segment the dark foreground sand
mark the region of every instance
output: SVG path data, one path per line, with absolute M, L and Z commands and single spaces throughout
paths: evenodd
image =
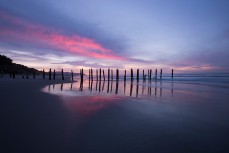
M 190 95 L 189 99 L 183 95 L 175 97 L 173 102 L 149 103 L 138 101 L 128 98 L 102 98 L 97 96 L 89 97 L 61 97 L 40 91 L 46 85 L 56 83 L 46 80 L 0 79 L 0 87 L 1 131 L 1 145 L 0 152 L 5 153 L 10 152 L 21 153 L 19 152 L 30 153 L 110 153 L 149 153 L 156 152 L 160 153 L 169 152 L 193 152 L 197 153 L 210 152 L 229 152 L 229 111 L 228 96 L 222 97 L 216 97 L 209 95 L 202 99 L 195 95 Z

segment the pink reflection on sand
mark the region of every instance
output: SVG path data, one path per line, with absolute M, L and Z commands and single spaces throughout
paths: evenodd
M 90 116 L 91 116 L 97 112 L 102 110 L 108 107 L 109 107 L 110 104 L 114 102 L 118 102 L 118 99 L 120 98 L 114 97 L 110 97 L 92 96 L 87 96 L 83 97 L 61 97 L 62 101 L 63 99 L 64 104 L 66 107 L 77 115 L 81 117 L 79 118 L 86 118 Z

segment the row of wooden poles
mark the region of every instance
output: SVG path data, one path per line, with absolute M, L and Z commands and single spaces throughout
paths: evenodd
M 49 80 L 53 80 L 51 79 L 55 80 L 56 78 L 56 73 L 54 68 L 53 75 L 52 77 L 52 73 L 51 69 L 49 69 L 48 76 Z M 9 73 L 10 77 L 11 78 L 15 79 L 16 78 L 16 74 L 14 73 Z M 43 70 L 42 75 L 44 80 L 46 77 L 46 73 L 44 69 Z M 64 80 L 64 72 L 62 68 L 61 72 L 62 80 Z M 71 78 L 73 82 L 74 80 L 73 71 L 71 69 Z M 29 75 L 23 75 L 22 78 L 24 78 L 28 79 L 29 77 Z M 34 71 L 33 75 L 33 79 L 37 78 L 36 77 L 36 73 Z M 1 77 L 3 77 L 3 73 L 1 73 Z
M 56 72 L 54 68 L 53 75 L 52 77 L 52 72 L 50 68 L 49 70 L 49 80 L 51 80 L 53 76 L 53 80 L 55 80 L 56 76 Z M 61 73 L 61 77 L 63 81 L 64 79 L 64 72 L 62 68 Z M 72 71 L 71 69 L 71 78 L 73 82 L 74 80 L 73 69 Z M 43 70 L 43 79 L 45 79 L 45 75 L 46 73 L 44 69 Z M 83 72 L 82 73 L 83 75 Z M 81 77 L 82 79 L 82 76 Z
M 101 81 L 103 76 L 103 78 L 104 82 L 106 79 L 104 69 L 96 69 L 96 79 L 97 81 Z M 50 68 L 49 71 L 48 75 L 49 80 L 55 80 L 56 78 L 56 72 L 54 68 L 53 75 L 52 76 L 52 72 Z M 108 81 L 112 80 L 113 82 L 113 71 L 112 69 L 108 69 Z M 93 69 L 89 69 L 89 81 L 93 81 L 94 76 L 93 75 Z M 152 81 L 152 69 L 149 69 L 148 72 L 148 80 Z M 84 76 L 84 74 L 83 69 L 80 69 L 80 79 L 82 83 Z M 132 68 L 130 71 L 130 78 L 132 82 L 134 79 L 134 73 Z M 119 69 L 116 69 L 116 80 L 118 81 L 120 77 L 119 76 Z M 140 78 L 140 73 L 138 68 L 137 70 L 137 74 L 136 79 L 138 82 Z M 147 76 L 144 70 L 142 72 L 142 77 L 144 81 L 146 80 L 146 76 Z M 61 73 L 61 77 L 63 81 L 64 79 L 64 72 L 62 68 Z M 124 81 L 126 81 L 127 77 L 127 72 L 125 69 L 124 76 Z M 71 71 L 71 77 L 72 81 L 74 81 L 74 77 L 72 69 Z M 15 73 L 10 73 L 10 78 L 15 78 Z M 46 73 L 44 69 L 43 70 L 43 79 L 45 79 Z M 155 80 L 157 80 L 157 68 L 155 71 Z M 174 71 L 172 68 L 171 77 L 173 80 Z M 162 69 L 160 69 L 160 79 L 162 79 Z M 33 79 L 35 79 L 35 73 L 33 73 Z M 28 80 L 28 75 L 26 77 Z M 23 77 L 24 79 L 24 76 Z
M 101 81 L 103 75 L 103 79 L 104 81 L 106 80 L 105 75 L 105 74 L 104 70 L 98 69 L 100 70 L 96 69 L 96 80 L 99 81 L 97 80 Z M 113 80 L 113 70 L 108 69 L 108 81 Z M 94 76 L 93 75 L 93 69 L 89 69 L 89 81 L 93 81 Z M 152 81 L 152 69 L 151 69 L 149 70 L 148 71 L 148 80 Z M 132 82 L 134 79 L 134 73 L 132 68 L 130 72 L 130 78 Z M 119 69 L 116 69 L 116 79 L 118 82 L 119 78 Z M 144 69 L 142 72 L 142 77 L 145 82 L 146 79 L 146 75 Z M 136 80 L 139 81 L 140 77 L 139 69 L 137 69 L 137 73 Z M 83 80 L 83 68 L 82 70 L 81 68 L 80 73 L 81 80 Z M 126 81 L 127 75 L 126 71 L 125 69 L 124 76 L 124 81 Z M 174 71 L 172 68 L 171 77 L 173 80 Z M 157 68 L 155 71 L 155 78 L 157 81 Z M 162 79 L 162 68 L 160 71 L 160 79 Z

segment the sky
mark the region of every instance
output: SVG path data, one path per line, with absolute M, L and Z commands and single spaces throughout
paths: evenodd
M 0 0 L 0 53 L 13 59 L 14 62 L 39 69 L 64 69 L 68 71 L 72 70 L 95 68 L 132 69 L 162 69 L 169 72 L 172 68 L 177 72 L 229 72 L 229 0 L 124 0 L 38 0 Z

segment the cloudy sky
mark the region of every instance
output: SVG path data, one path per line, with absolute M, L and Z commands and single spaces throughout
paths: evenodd
M 137 68 L 145 69 L 150 68 L 162 68 L 169 71 L 173 68 L 179 72 L 229 72 L 229 0 L 57 0 L 0 0 L 0 53 L 8 56 L 14 60 L 14 62 L 41 69 L 55 68 L 58 69 L 101 68 L 118 68 L 122 69 Z

